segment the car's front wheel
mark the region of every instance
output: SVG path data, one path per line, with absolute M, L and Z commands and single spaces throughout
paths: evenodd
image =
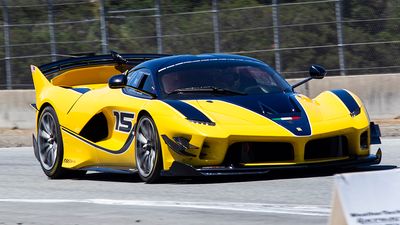
M 159 180 L 162 167 L 162 160 L 161 147 L 157 129 L 155 124 L 152 118 L 147 115 L 143 115 L 139 120 L 137 124 L 136 132 L 135 145 L 136 164 L 139 174 L 140 178 L 147 183 L 153 183 Z

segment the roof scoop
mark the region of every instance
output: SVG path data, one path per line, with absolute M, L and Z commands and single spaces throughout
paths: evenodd
M 261 109 L 262 114 L 266 116 L 277 114 L 278 114 L 278 112 L 274 110 L 270 107 L 266 105 L 259 101 L 258 103 Z

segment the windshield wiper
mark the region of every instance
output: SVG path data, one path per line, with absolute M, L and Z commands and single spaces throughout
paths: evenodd
M 187 92 L 209 92 L 230 94 L 239 95 L 247 95 L 247 93 L 237 91 L 213 86 L 202 86 L 200 87 L 192 87 L 182 88 L 176 89 L 169 93 L 167 95 L 176 94 Z

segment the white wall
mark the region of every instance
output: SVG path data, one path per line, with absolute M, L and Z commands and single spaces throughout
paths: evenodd
M 327 77 L 321 80 L 312 80 L 306 84 L 296 88 L 297 92 L 305 94 L 314 97 L 324 90 L 339 89 L 345 88 L 357 94 L 363 101 L 366 106 L 370 116 L 373 119 L 394 118 L 400 116 L 400 74 L 387 74 L 383 75 L 370 75 L 348 76 Z M 34 102 L 35 94 L 33 90 L 4 90 L 0 92 L 0 127 L 5 128 L 34 128 L 35 114 L 34 110 L 28 105 Z M 288 81 L 292 84 L 302 79 L 292 79 Z
M 0 127 L 5 128 L 33 128 L 35 121 L 35 112 L 30 106 L 31 103 L 34 103 L 35 96 L 35 92 L 32 90 L 2 90 L 0 93 Z

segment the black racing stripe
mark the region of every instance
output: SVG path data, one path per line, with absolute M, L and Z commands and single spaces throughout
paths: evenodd
M 127 151 L 131 145 L 135 135 L 134 136 L 135 131 L 134 133 L 135 128 L 132 129 L 125 143 L 120 150 L 112 150 L 102 147 L 91 142 L 85 139 L 71 130 L 67 129 L 69 128 L 61 127 L 63 131 L 67 132 L 68 133 L 78 139 L 100 150 L 104 151 L 108 153 L 115 154 L 121 154 Z
M 199 121 L 203 122 L 212 123 L 212 121 L 205 115 L 200 111 L 191 105 L 179 100 L 165 100 L 163 101 L 177 110 L 189 120 Z
M 346 90 L 340 89 L 338 90 L 331 90 L 332 94 L 333 93 L 340 98 L 343 103 L 345 104 L 351 115 L 358 115 L 360 112 L 360 107 L 355 100 Z
M 307 136 L 311 135 L 311 126 L 306 113 L 301 104 L 297 100 L 293 94 L 287 94 L 277 93 L 277 94 L 246 96 L 229 96 L 218 99 L 247 109 L 256 113 L 269 119 L 290 131 L 293 134 L 297 136 Z M 289 117 L 296 116 L 301 118 L 297 120 L 274 120 L 274 118 Z
M 301 112 L 300 113 L 300 119 L 298 120 L 291 120 L 287 121 L 283 120 L 273 121 L 284 127 L 297 136 L 306 136 L 311 135 L 311 127 L 307 114 L 306 114 L 304 109 L 294 96 L 290 96 L 290 99 L 291 97 L 293 103 L 296 104 L 296 105 Z

